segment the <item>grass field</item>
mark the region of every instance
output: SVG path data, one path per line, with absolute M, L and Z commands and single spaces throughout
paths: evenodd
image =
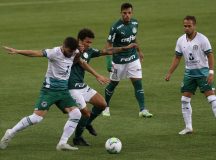
M 143 81 L 147 106 L 154 115 L 153 119 L 143 119 L 138 117 L 138 106 L 133 93 L 133 88 L 129 81 L 122 81 L 118 87 L 111 101 L 111 117 L 100 117 L 93 123 L 99 135 L 94 138 L 85 131 L 84 136 L 92 145 L 91 147 L 80 147 L 79 151 L 73 152 L 57 152 L 55 148 L 67 118 L 53 106 L 47 116 L 41 124 L 31 127 L 16 136 L 6 150 L 0 150 L 0 160 L 99 160 L 132 160 L 215 160 L 216 154 L 215 150 L 216 138 L 216 122 L 210 107 L 203 95 L 198 92 L 192 101 L 194 135 L 182 136 L 176 134 L 184 127 L 180 105 L 180 99 L 181 95 L 179 91 L 184 69 L 183 61 L 169 83 L 165 82 L 164 77 L 171 63 L 177 38 L 183 33 L 182 20 L 187 14 L 196 15 L 198 23 L 197 30 L 208 37 L 214 50 L 216 46 L 216 34 L 215 30 L 216 22 L 216 1 L 210 0 L 144 0 L 133 0 L 134 10 L 134 17 L 139 20 L 138 40 L 145 55 L 143 65 Z M 96 37 L 93 47 L 98 48 L 104 47 L 111 24 L 120 17 L 119 8 L 123 1 L 118 0 L 11 0 L 0 0 L 0 45 L 7 45 L 21 49 L 37 49 L 50 48 L 61 44 L 63 39 L 69 35 L 76 36 L 80 28 L 87 27 L 95 31 Z M 34 103 L 38 96 L 47 67 L 47 60 L 42 58 L 31 58 L 9 55 L 0 48 L 0 137 L 2 137 L 6 129 L 12 127 L 23 117 L 32 113 Z M 109 155 L 104 148 L 104 143 L 110 136 L 116 136 L 123 142 L 122 152 L 117 155 Z M 101 74 L 108 75 L 105 68 L 105 58 L 101 57 L 90 62 Z M 105 86 L 99 86 L 94 78 L 87 74 L 85 79 L 91 87 L 103 94 Z

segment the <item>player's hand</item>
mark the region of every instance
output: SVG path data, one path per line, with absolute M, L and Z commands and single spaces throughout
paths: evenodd
M 9 47 L 5 46 L 1 46 L 10 54 L 17 54 L 16 49 Z
M 97 81 L 101 84 L 104 85 L 102 84 L 106 84 L 110 82 L 110 79 L 107 78 L 101 75 L 100 74 L 97 78 L 96 76 Z
M 207 82 L 208 84 L 212 84 L 214 79 L 214 74 L 209 74 L 208 79 L 207 77 Z
M 170 80 L 171 74 L 167 74 L 165 77 L 165 80 L 168 81 Z

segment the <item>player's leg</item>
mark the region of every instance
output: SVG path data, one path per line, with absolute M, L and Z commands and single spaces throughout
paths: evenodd
M 93 106 L 90 117 L 89 118 L 87 121 L 86 128 L 89 132 L 91 134 L 95 136 L 97 136 L 97 134 L 93 127 L 92 128 L 92 124 L 91 124 L 93 120 L 95 120 L 102 112 L 107 106 L 106 102 L 102 95 L 101 95 L 95 91 L 95 93 L 93 97 L 91 97 L 91 98 L 88 102 L 92 104 Z
M 111 79 L 110 83 L 106 86 L 105 91 L 105 100 L 107 104 L 107 106 L 103 112 L 102 113 L 103 116 L 110 116 L 110 101 L 114 92 L 115 89 L 119 83 L 120 79 L 122 79 L 125 75 L 125 70 L 124 72 L 125 65 L 123 64 L 118 64 L 112 63 L 112 72 L 110 72 L 110 81 Z
M 134 91 L 136 99 L 139 105 L 139 116 L 141 117 L 145 117 L 149 118 L 153 116 L 146 108 L 145 103 L 144 92 L 142 84 L 142 70 L 141 65 L 139 60 L 137 60 L 128 64 L 127 73 L 127 77 L 130 78 L 134 88 Z
M 110 111 L 109 107 L 110 105 L 109 104 L 115 89 L 119 83 L 119 81 L 113 81 L 111 80 L 107 87 L 105 89 L 105 100 L 107 104 L 107 106 L 103 112 L 103 116 L 110 116 Z
M 180 130 L 179 134 L 182 135 L 188 134 L 193 132 L 192 121 L 192 113 L 191 100 L 192 95 L 195 93 L 197 86 L 197 84 L 196 79 L 190 78 L 185 76 L 182 83 L 181 90 L 182 94 L 181 101 L 182 115 L 184 120 L 185 126 L 185 127 L 181 132 Z
M 86 87 L 82 89 L 73 89 L 69 91 L 71 95 L 76 102 L 82 114 L 81 118 L 77 126 L 75 131 L 75 135 L 73 139 L 73 144 L 75 145 L 88 146 L 90 145 L 82 136 L 83 133 L 88 119 L 90 116 L 90 111 L 88 109 L 83 95 L 87 88 Z
M 77 147 L 73 147 L 68 144 L 68 140 L 74 132 L 81 117 L 81 113 L 79 109 L 76 107 L 71 107 L 69 108 L 65 108 L 65 110 L 68 114 L 69 117 L 63 129 L 63 132 L 59 142 L 56 147 L 57 150 L 78 150 L 78 148 Z
M 185 129 L 184 129 L 178 133 L 181 135 L 182 135 L 186 134 L 191 133 L 193 132 L 192 123 L 192 110 L 191 103 L 190 105 L 192 93 L 188 92 L 184 92 L 181 98 L 182 109 L 182 113 L 185 124 Z
M 10 129 L 7 129 L 4 136 L 2 138 L 0 142 L 0 147 L 1 149 L 5 149 L 8 145 L 11 140 L 16 134 L 16 133 L 21 131 L 30 126 L 38 123 L 42 121 L 43 119 L 43 117 L 46 113 L 46 111 L 33 111 L 35 112 L 31 115 L 25 117 L 20 120 L 15 126 Z
M 40 92 L 40 95 L 38 99 L 36 104 L 35 105 L 35 110 L 33 114 L 23 118 L 12 128 L 7 130 L 5 134 L 1 140 L 0 144 L 0 148 L 3 149 L 5 149 L 8 145 L 8 144 L 12 138 L 13 137 L 14 137 L 17 132 L 21 131 L 30 126 L 34 124 L 36 124 L 42 121 L 50 106 L 54 103 L 53 102 L 52 94 L 47 92 L 45 92 L 47 91 L 42 89 Z

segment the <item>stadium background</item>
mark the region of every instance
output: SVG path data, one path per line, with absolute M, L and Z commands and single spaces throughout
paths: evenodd
M 139 20 L 138 41 L 144 53 L 143 72 L 143 81 L 147 106 L 154 115 L 152 119 L 143 119 L 138 117 L 138 107 L 134 97 L 133 88 L 127 80 L 120 83 L 111 101 L 111 117 L 100 117 L 95 121 L 94 125 L 99 135 L 95 138 L 85 132 L 84 137 L 93 145 L 89 147 L 82 147 L 76 152 L 57 152 L 55 148 L 60 136 L 67 117 L 54 107 L 51 108 L 49 113 L 41 124 L 31 127 L 15 137 L 6 150 L 0 150 L 0 160 L 57 160 L 61 159 L 66 160 L 76 159 L 87 160 L 99 160 L 112 159 L 125 160 L 129 159 L 140 160 L 157 160 L 161 159 L 168 160 L 215 160 L 216 124 L 210 105 L 198 91 L 192 101 L 194 134 L 182 137 L 177 134 L 184 127 L 181 113 L 179 89 L 184 69 L 183 61 L 174 74 L 170 82 L 165 82 L 164 77 L 171 63 L 177 38 L 183 33 L 182 20 L 186 15 L 195 15 L 198 21 L 197 30 L 208 37 L 215 51 L 216 45 L 216 34 L 215 30 L 216 22 L 216 1 L 210 0 L 144 0 L 133 0 L 134 12 L 134 17 Z M 75 36 L 80 29 L 84 27 L 92 29 L 96 36 L 93 47 L 98 48 L 104 47 L 111 24 L 120 17 L 120 4 L 126 1 L 117 0 L 9 0 L 0 0 L 0 45 L 7 45 L 21 49 L 37 49 L 50 48 L 61 44 L 63 39 L 67 36 Z M 2 137 L 6 129 L 12 126 L 23 117 L 32 113 L 34 102 L 38 96 L 47 66 L 47 59 L 29 58 L 21 56 L 8 55 L 0 48 L 0 137 Z M 115 136 L 122 140 L 123 146 L 122 152 L 117 155 L 109 155 L 104 148 L 104 143 L 110 136 Z M 90 62 L 98 72 L 108 76 L 105 66 L 105 58 L 101 57 Z M 105 86 L 101 86 L 87 73 L 86 80 L 88 84 L 103 94 Z

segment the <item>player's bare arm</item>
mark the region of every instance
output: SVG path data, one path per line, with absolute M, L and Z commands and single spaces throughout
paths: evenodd
M 105 84 L 109 83 L 110 80 L 107 78 L 99 74 L 86 62 L 82 59 L 80 58 L 78 62 L 82 68 L 83 68 L 94 76 L 100 84 Z
M 113 47 L 105 48 L 101 51 L 102 55 L 110 55 L 121 52 L 128 49 L 133 48 L 137 48 L 137 44 L 136 43 L 132 43 L 126 46 L 120 47 Z
M 135 42 L 137 44 L 137 48 L 136 46 L 139 57 L 140 61 L 142 62 L 144 58 L 144 55 L 141 49 L 138 44 L 138 43 L 136 39 Z
M 43 55 L 42 51 L 36 50 L 20 50 L 13 48 L 5 46 L 2 47 L 10 54 L 19 54 L 30 57 L 43 57 Z
M 210 53 L 207 55 L 209 67 L 209 75 L 207 79 L 209 85 L 210 84 L 213 82 L 214 78 L 214 57 L 213 53 Z
M 177 56 L 177 54 L 173 59 L 172 63 L 165 78 L 166 81 L 169 81 L 171 77 L 172 74 L 178 66 L 180 62 L 181 58 L 181 56 Z

